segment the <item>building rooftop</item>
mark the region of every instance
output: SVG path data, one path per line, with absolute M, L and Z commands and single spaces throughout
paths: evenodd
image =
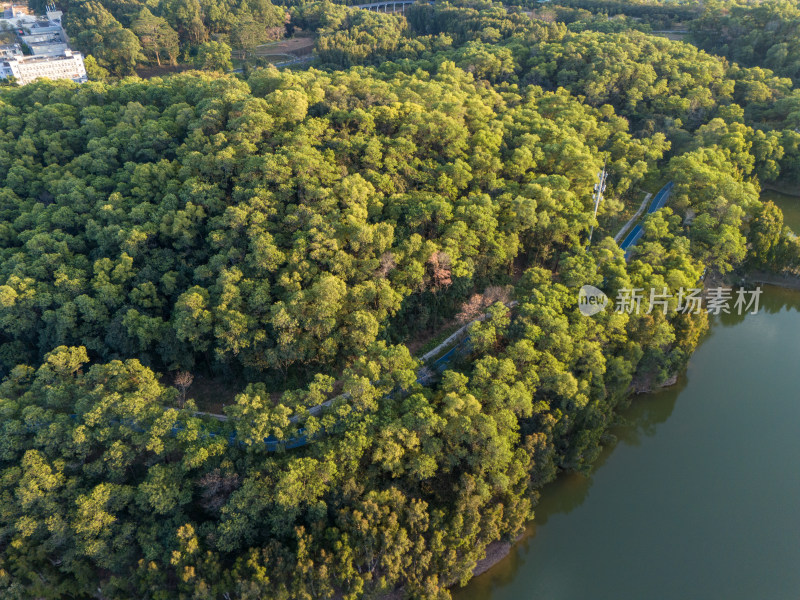
M 46 62 L 63 59 L 71 59 L 73 56 L 78 57 L 82 56 L 80 52 L 73 52 L 72 50 L 66 49 L 56 55 L 37 55 L 17 56 L 15 57 L 18 62 L 29 63 Z
M 11 19 L 16 18 L 21 16 L 30 15 L 26 6 L 15 5 L 13 4 L 4 4 L 2 7 L 2 18 L 7 19 Z
M 41 33 L 48 33 L 52 31 L 56 31 L 60 32 L 62 30 L 61 25 L 55 22 L 45 19 L 41 19 L 30 25 L 29 28 L 32 34 Z
M 5 45 L 0 45 L 0 58 L 8 58 L 14 56 L 18 56 L 22 55 L 21 48 L 19 44 L 7 44 Z
M 28 43 L 29 46 L 33 55 L 38 56 L 52 56 L 57 55 L 69 50 L 68 44 L 58 41 L 56 42 L 34 43 Z

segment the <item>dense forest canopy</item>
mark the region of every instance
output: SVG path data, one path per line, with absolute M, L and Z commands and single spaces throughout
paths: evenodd
M 343 363 L 374 341 L 412 293 L 446 294 L 433 267 L 434 258 L 447 262 L 448 275 L 462 294 L 480 283 L 508 276 L 522 249 L 535 247 L 543 264 L 579 243 L 588 228 L 591 184 L 605 157 L 617 174 L 609 191 L 623 195 L 668 147 L 663 137 L 632 139 L 623 119 L 581 105 L 564 92 L 553 94 L 531 88 L 525 96 L 507 97 L 475 83 L 472 77 L 446 61 L 433 76 L 383 75 L 364 69 L 343 73 L 258 71 L 245 83 L 235 79 L 192 76 L 116 85 L 25 87 L 4 97 L 2 124 L 6 160 L 0 173 L 5 179 L 2 318 L 6 369 L 27 353 L 33 362 L 58 345 L 82 345 L 103 359 L 132 356 L 169 369 L 233 365 L 258 370 Z
M 533 516 L 540 488 L 562 470 L 589 470 L 630 391 L 658 384 L 683 367 L 707 326 L 707 314 L 676 311 L 678 291 L 698 287 L 704 272 L 797 268 L 800 248 L 775 205 L 758 200 L 762 183 L 800 180 L 800 98 L 789 73 L 760 64 L 739 64 L 686 43 L 654 37 L 628 19 L 599 16 L 584 2 L 540 14 L 481 2 L 416 4 L 401 17 L 318 2 L 292 7 L 292 22 L 316 35 L 317 67 L 301 70 L 256 69 L 246 75 L 200 72 L 92 83 L 47 82 L 0 90 L 0 370 L 0 594 L 5 598 L 371 598 L 394 592 L 409 598 L 449 598 L 449 587 L 467 582 L 490 542 L 512 540 Z M 234 36 L 237 18 L 252 18 L 263 31 L 285 17 L 268 3 L 194 4 L 72 3 L 68 15 L 82 11 L 109 35 L 83 39 L 107 67 L 124 74 L 139 58 L 117 54 L 142 31 L 155 61 L 200 44 L 203 65 L 225 62 L 209 31 Z M 471 324 L 468 348 L 438 377 L 421 384 L 411 344 L 459 316 Z M 672 310 L 581 315 L 576 292 L 584 283 L 600 287 L 612 298 L 631 288 L 667 290 Z M 218 420 L 200 414 L 187 384 L 165 385 L 168 376 L 189 371 L 243 390 Z M 668 181 L 675 182 L 670 204 L 644 219 L 644 234 L 628 261 L 612 237 L 641 201 Z M 593 218 L 592 186 L 604 164 L 610 176 L 598 219 Z M 273 451 L 263 441 L 309 442 Z
M 610 16 L 625 15 L 646 23 L 654 29 L 668 29 L 676 22 L 680 23 L 697 17 L 701 10 L 700 4 L 692 0 L 556 0 L 553 4 L 557 6 L 589 11 L 594 14 L 605 14 Z M 540 7 L 550 7 L 551 3 L 538 0 L 525 0 L 519 4 Z M 518 4 L 517 2 L 511 2 L 508 4 Z
M 800 8 L 797 3 L 784 0 L 761 0 L 754 2 L 721 2 L 715 1 L 704 3 L 702 15 L 691 22 L 691 39 L 701 47 L 729 58 L 746 66 L 761 66 L 772 70 L 779 75 L 790 77 L 795 81 L 800 80 Z
M 555 11 L 561 21 L 568 22 L 576 17 L 576 11 L 584 11 L 593 16 L 586 19 L 590 21 L 599 16 L 625 16 L 660 30 L 688 30 L 690 34 L 688 39 L 699 47 L 749 67 L 758 66 L 771 69 L 778 75 L 790 77 L 796 81 L 800 78 L 800 6 L 789 0 L 713 0 L 701 2 L 648 1 L 632 0 L 621 2 L 617 0 L 557 0 L 553 6 L 549 3 L 540 5 Z M 564 8 L 572 9 L 572 15 Z

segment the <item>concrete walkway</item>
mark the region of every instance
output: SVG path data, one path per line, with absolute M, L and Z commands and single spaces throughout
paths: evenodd
M 640 207 L 634 215 L 619 231 L 614 238 L 614 240 L 618 245 L 624 237 L 624 234 L 637 222 L 644 212 L 652 195 L 651 193 L 647 193 Z

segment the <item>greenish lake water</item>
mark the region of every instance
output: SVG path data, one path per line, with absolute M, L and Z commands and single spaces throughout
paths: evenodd
M 792 229 L 796 234 L 800 234 L 800 197 L 794 196 L 772 191 L 764 191 L 761 195 L 761 200 L 771 200 L 781 209 L 784 215 L 784 223 Z M 800 189 L 797 193 L 800 194 Z
M 757 600 L 797 600 L 800 596 L 800 360 L 800 293 L 765 286 L 759 314 L 718 318 L 691 360 L 687 371 L 675 387 L 658 393 L 636 397 L 624 416 L 628 424 L 614 430 L 619 442 L 606 450 L 590 477 L 566 475 L 543 490 L 534 525 L 506 559 L 453 595 L 458 600 Z

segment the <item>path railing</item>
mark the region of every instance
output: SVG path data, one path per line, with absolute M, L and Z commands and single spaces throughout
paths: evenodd
M 402 0 L 388 1 L 376 2 L 366 4 L 354 5 L 355 8 L 357 8 L 375 12 L 383 12 L 387 13 L 392 12 L 397 12 L 398 6 L 403 14 L 407 6 L 414 4 L 416 0 Z

